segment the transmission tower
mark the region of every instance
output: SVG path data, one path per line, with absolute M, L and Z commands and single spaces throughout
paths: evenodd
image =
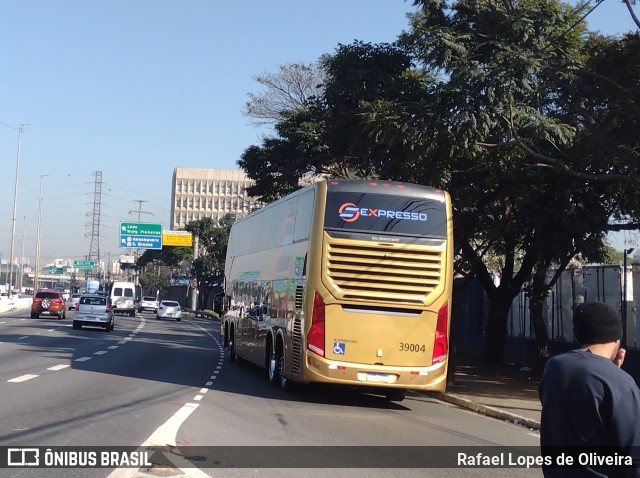
M 88 259 L 93 260 L 97 263 L 100 258 L 99 235 L 100 229 L 101 205 L 102 171 L 97 171 L 91 174 L 95 176 L 94 191 L 93 213 L 87 213 L 92 215 L 91 228 L 91 238 Z

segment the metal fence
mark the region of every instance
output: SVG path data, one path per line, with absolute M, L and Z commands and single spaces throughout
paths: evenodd
M 622 296 L 625 283 L 622 266 L 608 265 L 593 265 L 564 271 L 544 303 L 543 315 L 551 341 L 573 341 L 572 316 L 574 308 L 585 301 L 600 301 L 608 304 L 620 312 L 624 319 L 623 305 L 626 305 L 626 338 L 628 348 L 640 348 L 640 315 L 637 311 L 635 297 L 640 298 L 640 264 L 627 265 L 626 286 L 626 299 Z M 527 295 L 523 291 L 512 304 L 508 319 L 508 335 L 513 337 L 534 338 Z

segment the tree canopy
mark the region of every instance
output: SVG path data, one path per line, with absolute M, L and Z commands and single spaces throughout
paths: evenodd
M 275 125 L 276 135 L 246 149 L 238 163 L 256 183 L 248 192 L 268 202 L 298 188 L 301 180 L 310 176 L 379 178 L 419 183 L 447 189 L 453 197 L 455 242 L 458 253 L 457 272 L 480 280 L 491 302 L 485 346 L 486 357 L 499 361 L 503 351 L 508 311 L 513 299 L 526 285 L 534 303 L 541 303 L 553 283 L 546 278 L 550 267 L 562 270 L 576 254 L 596 261 L 606 257 L 604 234 L 613 227 L 609 220 L 638 219 L 639 148 L 637 130 L 640 65 L 637 33 L 618 38 L 605 37 L 588 31 L 576 7 L 553 0 L 453 2 L 421 0 L 410 18 L 410 28 L 393 44 L 374 45 L 361 42 L 337 46 L 335 53 L 320 59 L 326 78 L 322 95 L 287 113 Z M 495 263 L 487 258 L 501 257 L 499 285 L 493 279 Z

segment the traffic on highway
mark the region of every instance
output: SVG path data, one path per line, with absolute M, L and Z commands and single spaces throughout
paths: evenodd
M 448 453 L 468 447 L 482 452 L 530 450 L 538 444 L 538 436 L 530 430 L 453 407 L 425 393 L 410 393 L 402 403 L 391 402 L 380 396 L 353 389 L 314 385 L 291 394 L 269 384 L 263 369 L 247 363 L 230 363 L 220 340 L 218 321 L 185 315 L 182 320 L 157 320 L 151 311 L 116 317 L 112 333 L 106 333 L 103 327 L 72 328 L 77 311 L 69 309 L 65 318 L 39 316 L 31 319 L 29 307 L 0 313 L 0 448 L 30 448 L 39 452 L 37 459 L 44 460 L 47 448 L 52 465 L 46 469 L 18 465 L 0 469 L 0 476 L 54 476 L 125 477 L 167 476 L 256 476 L 291 476 L 313 476 L 422 476 L 432 472 L 440 476 L 460 476 L 461 468 L 440 461 Z M 540 476 L 540 469 L 465 467 L 465 476 Z M 100 466 L 101 453 L 114 452 L 113 459 Z M 133 458 L 136 449 L 148 452 L 144 462 Z M 36 460 L 35 454 L 14 455 L 13 460 Z M 353 447 L 357 455 L 345 454 L 345 447 Z

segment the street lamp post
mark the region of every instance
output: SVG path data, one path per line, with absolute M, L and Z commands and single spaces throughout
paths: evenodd
M 624 249 L 623 254 L 623 282 L 622 305 L 622 314 L 621 314 L 623 330 L 622 347 L 627 347 L 627 281 L 627 259 L 628 255 L 634 251 L 634 248 L 630 248 L 628 249 Z
M 16 165 L 14 187 L 13 210 L 10 245 L 8 285 L 9 289 L 8 293 L 10 298 L 13 294 L 13 261 L 14 257 L 13 253 L 15 234 L 17 200 L 18 178 L 19 169 L 20 149 L 22 132 L 27 123 L 21 123 L 18 128 L 18 139 L 17 146 Z
M 42 203 L 42 181 L 44 177 L 49 176 L 46 174 L 42 174 L 40 177 L 39 193 L 38 200 L 37 228 L 36 231 L 36 244 L 35 261 L 34 268 L 35 266 L 34 279 L 34 295 L 38 288 L 39 277 L 40 263 L 40 233 L 41 225 Z

